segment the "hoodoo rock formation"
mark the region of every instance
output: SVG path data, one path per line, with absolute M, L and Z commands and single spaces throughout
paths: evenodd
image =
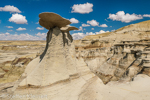
M 30 67 L 31 62 L 25 71 L 24 75 L 28 76 L 18 85 L 20 86 L 24 86 L 28 85 L 33 86 L 42 86 L 51 85 L 57 82 L 64 80 L 69 80 L 70 78 L 71 77 L 76 76 L 78 75 L 75 64 L 74 63 L 76 62 L 73 56 L 72 51 L 70 51 L 71 46 L 73 41 L 70 34 L 69 35 L 69 30 L 73 30 L 78 28 L 73 27 L 69 27 L 63 28 L 63 26 L 65 26 L 71 22 L 67 20 L 56 14 L 52 13 L 42 13 L 40 14 L 39 15 L 40 19 L 39 21 L 40 25 L 44 26 L 45 28 L 49 28 L 49 30 L 47 34 L 46 46 L 44 51 L 40 57 L 36 59 L 38 63 L 37 62 L 35 66 L 31 65 Z
M 83 88 L 84 85 L 89 84 L 87 81 L 92 82 L 93 78 L 96 81 L 101 82 L 100 79 L 91 72 L 81 57 L 81 59 L 76 59 L 74 43 L 73 45 L 73 39 L 69 32 L 71 30 L 77 30 L 78 28 L 70 26 L 66 26 L 71 23 L 70 22 L 69 20 L 65 19 L 58 15 L 54 13 L 42 13 L 38 16 L 40 17 L 39 24 L 49 30 L 47 34 L 46 41 L 46 46 L 44 51 L 41 55 L 30 62 L 27 66 L 24 73 L 22 75 L 20 79 L 15 83 L 13 87 L 4 89 L 1 91 L 5 91 L 3 94 L 16 95 L 23 95 L 30 94 L 38 96 L 45 95 L 46 95 L 46 98 L 43 97 L 42 100 L 81 100 L 83 99 L 79 99 L 81 94 L 85 87 Z M 22 100 L 41 100 L 41 98 L 35 98 L 29 97 L 31 98 L 24 97 L 26 98 L 22 98 Z M 20 100 L 20 98 L 16 97 L 12 97 L 10 98 L 4 97 L 3 100 L 9 99 Z M 97 98 L 101 98 L 101 96 L 96 96 L 96 99 Z

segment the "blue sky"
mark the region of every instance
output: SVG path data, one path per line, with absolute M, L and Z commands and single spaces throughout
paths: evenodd
M 149 20 L 150 20 L 150 5 L 149 7 L 150 1 L 148 0 L 0 0 L 0 40 L 41 40 L 45 39 L 47 31 L 49 31 L 47 29 L 43 28 L 37 23 L 39 19 L 38 15 L 43 12 L 53 12 L 58 14 L 65 18 L 70 20 L 72 23 L 71 25 L 79 28 L 79 31 L 72 31 L 70 32 L 72 35 L 74 39 L 79 39 L 87 35 L 101 34 L 102 33 L 115 30 L 124 26 L 144 21 Z

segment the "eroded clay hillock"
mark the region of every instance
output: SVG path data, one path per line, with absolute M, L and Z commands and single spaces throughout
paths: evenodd
M 150 75 L 150 67 L 149 58 L 150 54 L 149 50 L 150 46 L 150 32 L 149 28 L 150 24 L 150 21 L 147 21 L 143 22 L 126 26 L 115 31 L 110 33 L 103 33 L 100 38 L 98 35 L 92 36 L 87 36 L 81 40 L 77 40 L 76 45 L 76 53 L 78 58 L 82 57 L 87 64 L 90 69 L 97 75 L 100 77 L 105 84 L 109 82 L 110 81 L 131 81 L 137 74 L 142 73 L 147 74 L 145 75 Z M 93 40 L 90 38 L 94 37 L 94 39 Z M 105 34 L 107 35 L 102 35 Z

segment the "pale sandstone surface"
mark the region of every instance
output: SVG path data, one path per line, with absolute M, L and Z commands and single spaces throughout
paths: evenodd
M 58 81 L 59 79 L 59 81 L 67 79 L 71 76 L 68 75 L 72 75 L 77 74 L 76 71 L 76 69 L 73 63 L 76 62 L 70 57 L 69 57 L 70 55 L 70 52 L 68 52 L 68 49 L 69 48 L 63 45 L 69 45 L 65 43 L 62 37 L 63 37 L 63 35 L 59 29 L 60 28 L 54 28 L 53 31 L 53 35 L 52 33 L 48 33 L 48 34 L 52 34 L 52 36 L 48 37 L 52 39 L 47 43 L 47 47 L 45 49 L 46 53 L 45 51 L 40 57 L 39 65 L 37 66 L 36 67 L 31 73 L 27 73 L 27 84 L 25 80 L 20 84 L 23 85 L 29 84 L 33 85 L 38 86 L 43 86 L 52 84 Z M 71 63 L 71 65 L 70 65 L 66 63 Z M 50 66 L 52 67 L 49 67 Z
M 150 78 L 147 76 L 143 75 L 139 75 L 136 77 L 135 78 L 133 82 L 127 83 L 110 82 L 109 84 L 105 85 L 104 85 L 100 79 L 95 76 L 95 77 L 91 75 L 90 74 L 86 75 L 82 75 L 85 77 L 83 79 L 82 77 L 68 81 L 61 82 L 53 85 L 39 88 L 28 88 L 20 89 L 16 90 L 15 94 L 12 95 L 22 95 L 31 94 L 36 96 L 39 95 L 45 95 L 45 97 L 41 98 L 30 98 L 30 100 L 134 100 L 132 99 L 139 100 L 149 100 L 150 98 L 150 90 L 149 86 L 150 82 Z M 20 100 L 20 98 L 19 97 L 15 97 L 11 100 Z M 21 100 L 28 100 L 25 98 L 21 98 Z M 8 99 L 3 99 L 6 100 Z M 90 79 L 90 75 L 91 77 Z

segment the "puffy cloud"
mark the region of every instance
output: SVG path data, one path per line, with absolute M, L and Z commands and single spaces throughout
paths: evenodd
M 44 30 L 44 27 L 37 27 L 36 29 L 40 30 Z
M 114 29 L 112 30 L 110 31 L 113 32 L 116 30 Z
M 9 22 L 13 22 L 17 24 L 27 24 L 27 22 L 26 17 L 20 14 L 12 14 L 12 16 L 13 17 L 9 18 Z
M 91 25 L 88 24 L 82 24 L 82 27 L 87 27 Z
M 83 31 L 83 29 L 81 25 L 78 30 L 74 30 L 77 31 Z
M 19 27 L 19 28 L 15 30 L 19 31 L 26 30 L 26 28 L 24 28 Z
M 27 34 L 29 33 L 24 33 L 26 34 L 22 34 L 18 35 L 16 34 L 12 35 L 12 34 L 7 35 L 3 34 L 2 37 L 0 34 L 0 40 L 38 40 L 40 38 Z
M 94 28 L 91 28 L 91 30 L 94 30 Z
M 5 26 L 8 28 L 13 28 L 13 26 Z
M 45 40 L 46 39 L 46 35 L 48 34 L 39 32 L 35 35 L 38 36 L 40 39 Z
M 24 33 L 17 35 L 19 34 L 11 34 L 7 32 L 5 33 L 0 34 L 0 40 L 45 40 L 46 38 L 46 33 L 39 33 L 41 32 L 38 33 L 34 36 L 27 33 L 23 34 Z
M 72 36 L 74 40 L 82 39 L 84 37 L 88 35 L 92 35 L 104 33 L 109 32 L 109 31 L 100 30 L 99 32 L 94 32 L 96 33 L 90 32 L 86 32 L 86 34 L 80 32 L 76 33 L 73 33 Z
M 0 7 L 0 11 L 5 11 L 13 13 L 17 12 L 15 13 L 21 13 L 21 11 L 16 7 L 8 5 L 4 6 L 6 7 Z
M 0 39 L 1 37 L 2 36 L 6 36 L 10 34 L 11 33 L 5 32 L 7 33 L 1 33 L 0 35 Z
M 74 4 L 72 8 L 72 11 L 70 12 L 75 13 L 79 13 L 83 14 L 92 12 L 93 10 L 93 4 L 91 3 L 87 3 L 89 2 L 82 4 Z
M 74 40 L 82 39 L 84 37 L 88 35 L 95 35 L 95 33 L 91 32 L 86 32 L 86 34 L 78 32 L 79 33 L 73 33 L 72 36 Z
M 6 30 L 10 32 L 14 30 Z
M 113 21 L 117 20 L 115 21 L 119 21 L 123 22 L 128 23 L 135 20 L 142 19 L 143 19 L 142 15 L 138 15 L 133 13 L 133 14 L 126 13 L 126 15 L 124 11 L 119 11 L 115 14 L 109 14 L 109 15 L 108 19 L 112 19 Z
M 144 14 L 143 17 L 150 17 L 150 14 Z
M 73 33 L 72 36 L 74 40 L 82 39 L 85 35 L 86 34 L 82 33 L 78 32 L 79 33 Z
M 11 34 L 7 32 L 4 34 L 9 35 Z
M 99 32 L 94 32 L 97 34 L 99 34 L 109 32 L 109 31 L 100 30 Z
M 79 23 L 79 21 L 77 19 L 73 18 L 70 19 L 71 23 Z
M 87 21 L 87 23 L 93 26 L 98 26 L 100 24 L 95 20 L 90 20 L 92 21 Z
M 95 35 L 95 33 L 91 32 L 86 32 L 85 36 L 86 34 L 86 36 L 89 35 Z
M 103 25 L 100 25 L 100 27 L 109 27 L 105 24 L 101 24 Z

